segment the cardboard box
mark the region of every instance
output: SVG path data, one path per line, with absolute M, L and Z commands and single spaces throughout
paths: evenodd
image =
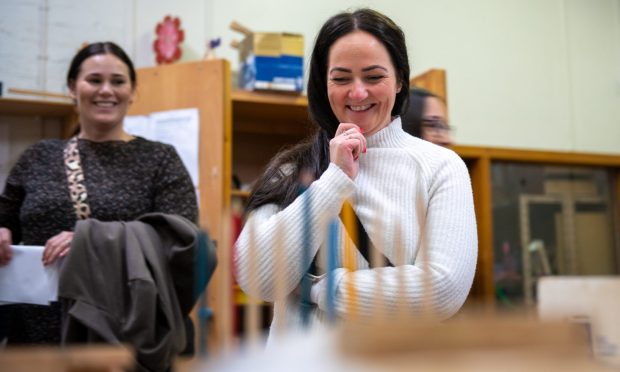
M 277 33 L 255 32 L 246 36 L 239 46 L 240 56 L 240 65 L 239 84 L 240 88 L 248 90 L 271 90 L 295 92 L 303 92 L 303 70 L 304 40 L 303 35 L 288 33 Z

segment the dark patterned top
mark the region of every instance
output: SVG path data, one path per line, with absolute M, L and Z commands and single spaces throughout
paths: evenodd
M 119 141 L 97 142 L 80 139 L 78 145 L 92 217 L 102 221 L 130 221 L 145 213 L 158 212 L 181 215 L 192 221 L 197 221 L 197 198 L 191 179 L 173 146 L 138 137 L 128 142 Z M 42 140 L 24 152 L 9 174 L 4 191 L 0 198 L 0 226 L 11 229 L 14 244 L 43 245 L 50 238 L 63 231 L 73 231 L 76 221 L 76 215 L 70 198 L 63 158 L 63 150 L 67 141 L 59 140 Z M 12 315 L 10 338 L 19 338 L 19 343 L 44 342 L 55 342 L 59 340 L 60 331 L 59 312 L 54 310 L 58 306 L 19 306 L 42 314 L 26 314 L 30 311 L 22 309 Z

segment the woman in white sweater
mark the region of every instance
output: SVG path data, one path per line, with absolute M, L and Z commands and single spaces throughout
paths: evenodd
M 311 139 L 277 155 L 255 187 L 248 203 L 246 224 L 236 244 L 235 262 L 238 284 L 251 295 L 275 303 L 272 332 L 300 325 L 303 319 L 314 325 L 321 323 L 328 309 L 338 317 L 346 317 L 352 310 L 363 316 L 378 313 L 377 303 L 381 304 L 384 315 L 403 307 L 414 316 L 424 309 L 431 309 L 436 318 L 445 319 L 457 312 L 467 297 L 474 276 L 477 253 L 477 237 L 470 179 L 463 161 L 452 151 L 408 135 L 402 129 L 400 115 L 406 103 L 409 90 L 409 66 L 404 35 L 400 28 L 384 15 L 368 9 L 336 14 L 325 23 L 318 34 L 310 63 L 308 95 L 310 117 L 318 130 Z M 346 200 L 350 201 L 372 245 L 382 253 L 390 265 L 370 268 L 368 255 L 355 250 L 355 269 L 345 268 L 344 246 L 351 241 L 338 216 Z M 332 220 L 339 225 L 336 267 L 326 266 L 325 251 L 331 246 L 328 231 Z M 301 283 L 311 277 L 311 290 L 305 290 Z M 310 263 L 314 260 L 314 275 L 309 275 Z

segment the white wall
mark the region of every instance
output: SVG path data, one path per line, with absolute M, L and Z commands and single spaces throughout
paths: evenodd
M 1 0 L 0 5 L 0 60 L 9 62 L 0 64 L 0 79 L 5 86 L 62 91 L 65 72 L 69 59 L 83 41 L 112 40 L 124 46 L 138 67 L 154 65 L 152 46 L 155 25 L 167 14 L 180 17 L 185 34 L 183 61 L 195 60 L 203 56 L 207 39 L 222 36 L 222 45 L 217 52 L 218 56 L 231 60 L 233 68 L 237 68 L 237 54 L 228 44 L 242 36 L 227 29 L 233 19 L 257 31 L 290 31 L 305 34 L 307 58 L 317 31 L 326 18 L 343 9 L 370 6 L 385 13 L 401 25 L 407 36 L 413 74 L 433 67 L 444 68 L 448 71 L 448 97 L 451 122 L 456 128 L 455 139 L 460 144 L 620 154 L 620 0 L 385 0 L 381 1 L 275 0 L 110 0 L 104 2 L 91 0 Z M 44 13 L 46 3 L 49 7 L 49 14 Z
M 83 1 L 65 0 L 0 0 L 0 79 L 4 84 L 4 93 L 9 88 L 44 90 L 56 92 L 65 92 L 64 83 L 69 62 L 72 57 L 84 42 L 104 40 L 113 41 L 126 48 L 133 41 L 130 37 L 131 21 L 130 10 L 125 1 L 117 0 L 102 2 L 90 0 Z

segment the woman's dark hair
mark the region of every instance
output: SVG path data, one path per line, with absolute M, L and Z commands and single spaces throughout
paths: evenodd
M 416 137 L 421 138 L 422 119 L 426 100 L 429 97 L 440 98 L 429 91 L 420 88 L 412 87 L 409 92 L 409 96 L 408 105 L 402 116 L 402 126 L 404 131 Z
M 356 30 L 362 30 L 372 35 L 380 41 L 387 50 L 395 69 L 397 81 L 402 87 L 396 95 L 394 106 L 391 112 L 392 116 L 401 115 L 408 98 L 410 70 L 404 33 L 390 18 L 376 11 L 367 8 L 349 12 L 342 12 L 327 20 L 318 33 L 310 61 L 308 87 L 307 86 L 309 118 L 317 128 L 316 134 L 304 142 L 281 152 L 271 161 L 262 177 L 257 181 L 246 208 L 247 213 L 267 203 L 274 203 L 283 208 L 289 205 L 300 193 L 300 175 L 305 171 L 317 180 L 329 165 L 329 141 L 335 135 L 339 122 L 332 110 L 327 96 L 327 77 L 328 59 L 331 46 L 340 38 Z
M 111 54 L 117 57 L 127 65 L 131 82 L 133 88 L 136 88 L 136 72 L 131 60 L 125 52 L 116 44 L 112 42 L 96 42 L 83 47 L 74 57 L 71 62 L 67 75 L 67 86 L 70 87 L 74 84 L 78 76 L 83 62 L 88 58 L 95 55 L 106 54 Z

